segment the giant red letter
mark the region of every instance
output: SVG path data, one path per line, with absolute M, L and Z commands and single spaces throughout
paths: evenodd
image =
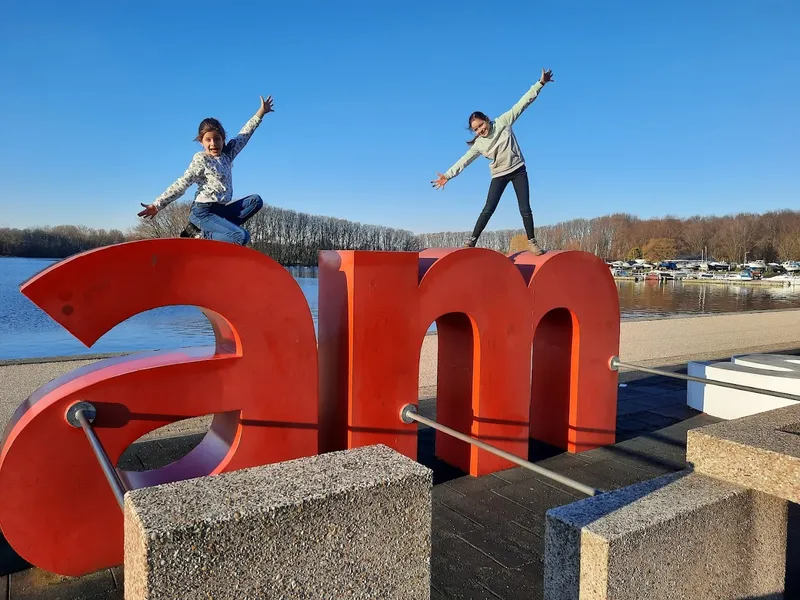
M 320 263 L 320 297 L 331 304 L 320 307 L 320 365 L 327 407 L 340 416 L 335 429 L 323 441 L 323 450 L 383 443 L 415 459 L 416 455 L 416 425 L 404 425 L 399 419 L 400 407 L 417 402 L 420 349 L 428 326 L 436 320 L 439 335 L 437 419 L 442 423 L 486 441 L 519 456 L 527 456 L 532 328 L 530 299 L 522 276 L 509 258 L 487 249 L 425 251 L 421 253 L 379 252 L 323 252 Z M 476 476 L 512 466 L 510 462 L 444 435 L 436 436 L 436 455 Z
M 511 257 L 528 280 L 534 316 L 533 372 L 531 394 L 531 437 L 573 452 L 579 452 L 615 443 L 617 392 L 617 373 L 609 368 L 609 359 L 619 353 L 620 323 L 619 297 L 614 281 L 606 264 L 593 254 L 575 251 L 552 251 L 536 257 L 529 253 L 521 253 Z
M 315 335 L 309 307 L 298 285 L 284 268 L 263 254 L 231 244 L 201 240 L 164 239 L 128 243 L 87 252 L 54 265 L 25 284 L 21 291 L 87 346 L 127 318 L 147 310 L 170 305 L 194 305 L 202 308 L 214 328 L 217 346 L 168 352 L 148 352 L 98 362 L 45 385 L 19 407 L 7 428 L 0 456 L 0 526 L 9 543 L 21 556 L 38 567 L 72 577 L 123 562 L 122 514 L 82 431 L 68 426 L 64 416 L 70 404 L 82 399 L 98 407 L 94 428 L 114 464 L 129 445 L 148 432 L 178 420 L 215 413 L 211 430 L 191 453 L 162 469 L 142 473 L 120 472 L 121 477 L 131 488 L 216 473 L 316 454 L 318 449 L 318 384 Z

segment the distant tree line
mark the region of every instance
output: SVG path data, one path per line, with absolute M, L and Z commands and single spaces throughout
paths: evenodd
M 91 249 L 123 242 L 127 239 L 125 234 L 118 230 L 93 229 L 83 226 L 62 225 L 54 227 L 28 228 L 24 229 L 6 228 L 0 228 L 0 256 L 12 256 L 36 258 L 62 258 Z
M 723 216 L 695 216 L 684 219 L 668 216 L 662 218 L 642 219 L 626 214 L 610 215 L 588 220 L 578 219 L 541 228 L 537 233 L 543 246 L 553 248 L 572 248 L 594 253 L 605 259 L 617 260 L 635 258 L 658 260 L 686 257 L 698 257 L 705 252 L 710 259 L 741 263 L 755 259 L 769 261 L 800 260 L 800 211 L 782 210 L 758 214 L 746 213 Z
M 454 232 L 449 231 L 447 232 L 429 233 L 417 234 L 417 238 L 420 248 L 443 248 L 462 247 L 472 234 L 472 231 Z M 507 229 L 505 230 L 495 230 L 485 231 L 479 239 L 478 247 L 486 248 L 505 253 L 509 251 L 512 240 L 516 235 L 523 234 L 522 230 L 515 230 Z
M 255 215 L 246 225 L 251 235 L 253 248 L 265 253 L 281 264 L 302 265 L 316 265 L 318 261 L 317 251 L 334 249 L 349 250 L 408 251 L 419 249 L 417 240 L 412 232 L 394 228 L 359 223 L 342 219 L 314 215 L 268 206 Z
M 755 259 L 770 261 L 800 260 L 800 211 L 785 210 L 758 214 L 743 214 L 715 217 L 696 216 L 684 219 L 670 216 L 645 220 L 628 214 L 616 214 L 590 219 L 575 219 L 553 225 L 536 227 L 539 244 L 548 249 L 575 249 L 593 253 L 605 259 L 614 260 L 640 258 L 659 260 L 700 255 L 706 251 L 709 258 L 737 262 Z M 414 235 L 410 231 L 303 213 L 267 205 L 245 225 L 251 233 L 253 247 L 285 265 L 317 265 L 317 252 L 324 249 L 361 250 L 414 251 L 426 248 L 462 246 L 471 232 L 443 232 Z M 189 202 L 176 202 L 160 213 L 156 219 L 139 222 L 126 234 L 118 230 L 100 230 L 77 226 L 64 226 L 30 229 L 0 228 L 0 255 L 61 258 L 96 247 L 137 239 L 177 237 L 186 225 L 189 211 Z M 486 231 L 477 245 L 504 253 L 525 248 L 524 231 L 510 230 Z
M 800 211 L 784 210 L 757 214 L 747 213 L 724 216 L 695 216 L 683 219 L 671 216 L 661 218 L 643 219 L 627 214 L 617 214 L 588 219 L 575 219 L 551 225 L 537 227 L 536 232 L 539 245 L 549 249 L 571 249 L 589 252 L 609 260 L 644 258 L 650 260 L 661 260 L 705 254 L 711 259 L 739 262 L 755 259 L 769 261 L 800 260 Z M 525 249 L 525 234 L 521 229 L 485 232 L 477 245 L 504 252 Z M 421 247 L 444 247 L 460 245 L 468 236 L 469 232 L 445 232 L 419 235 Z
M 251 235 L 251 246 L 284 265 L 316 266 L 318 261 L 317 251 L 330 249 L 351 250 L 413 251 L 419 249 L 417 237 L 410 231 L 381 226 L 363 224 L 347 220 L 309 214 L 271 206 L 266 206 L 245 224 Z M 130 239 L 141 239 L 179 236 L 187 223 L 190 203 L 183 202 L 170 205 L 154 219 L 140 221 L 131 232 Z

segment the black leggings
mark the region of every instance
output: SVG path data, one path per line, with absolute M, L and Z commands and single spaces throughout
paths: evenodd
M 489 189 L 486 203 L 475 225 L 472 236 L 475 241 L 479 238 L 497 207 L 500 199 L 509 182 L 513 183 L 518 202 L 519 209 L 527 238 L 531 240 L 535 238 L 533 218 L 529 195 L 529 184 L 526 167 L 524 165 L 510 173 L 492 179 Z

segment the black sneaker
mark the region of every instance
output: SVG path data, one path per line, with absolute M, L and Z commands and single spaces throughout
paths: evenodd
M 185 238 L 202 238 L 202 231 L 196 226 L 193 223 L 189 222 L 185 228 L 180 234 L 180 237 Z

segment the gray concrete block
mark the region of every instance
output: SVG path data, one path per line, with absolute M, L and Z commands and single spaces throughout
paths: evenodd
M 791 406 L 690 430 L 687 435 L 687 461 L 692 463 L 695 471 L 774 495 L 792 502 L 800 503 L 800 403 Z
M 785 579 L 787 504 L 784 500 L 706 476 L 682 471 L 550 510 L 546 515 L 544 596 L 546 600 L 639 600 L 643 598 L 690 598 L 694 600 L 760 597 L 782 593 Z
M 368 599 L 427 599 L 430 595 L 431 514 L 432 471 L 382 445 L 349 450 L 132 491 L 125 495 L 125 600 L 183 599 L 189 589 L 192 597 L 223 599 L 261 598 Z

